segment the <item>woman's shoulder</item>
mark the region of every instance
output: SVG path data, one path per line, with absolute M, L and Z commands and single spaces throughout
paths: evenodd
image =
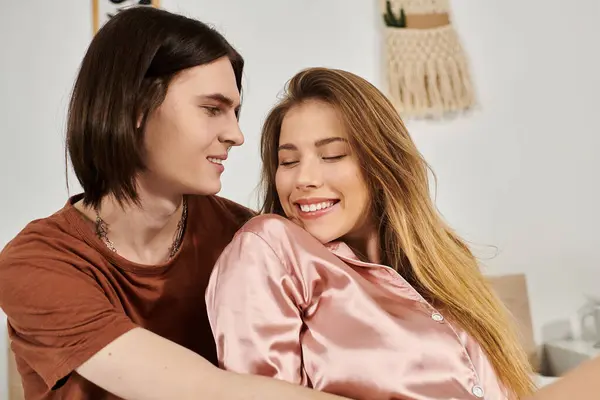
M 260 242 L 269 246 L 276 254 L 285 259 L 294 258 L 301 254 L 311 253 L 315 255 L 321 255 L 327 251 L 326 247 L 307 231 L 292 221 L 282 216 L 274 214 L 262 214 L 252 218 L 237 232 L 235 240 L 245 240 L 242 238 L 252 235 L 260 239 Z
M 300 235 L 300 236 L 309 235 L 306 231 L 285 217 L 275 214 L 262 214 L 252 218 L 242 226 L 238 233 L 253 233 L 265 239 L 275 239 L 284 237 Z

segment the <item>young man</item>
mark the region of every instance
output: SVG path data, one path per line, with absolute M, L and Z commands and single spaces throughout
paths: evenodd
M 0 306 L 8 316 L 9 333 L 27 399 L 232 399 L 332 399 L 336 397 L 267 379 L 224 372 L 215 367 L 215 347 L 205 309 L 204 294 L 213 263 L 241 225 L 253 214 L 247 209 L 214 195 L 220 190 L 220 176 L 230 148 L 244 142 L 238 124 L 243 59 L 220 34 L 200 22 L 160 10 L 143 7 L 123 11 L 109 21 L 94 38 L 81 65 L 72 96 L 68 118 L 67 150 L 83 191 L 52 216 L 32 222 L 9 243 L 0 255 Z

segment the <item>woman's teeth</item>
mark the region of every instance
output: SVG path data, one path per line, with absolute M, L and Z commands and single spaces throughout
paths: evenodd
M 336 203 L 333 201 L 328 201 L 326 202 L 316 203 L 308 205 L 307 204 L 303 204 L 299 205 L 300 208 L 302 212 L 312 212 L 328 208 L 334 205 Z
M 216 164 L 222 165 L 223 161 L 223 160 L 215 158 L 209 157 L 207 157 L 208 161 L 209 161 Z

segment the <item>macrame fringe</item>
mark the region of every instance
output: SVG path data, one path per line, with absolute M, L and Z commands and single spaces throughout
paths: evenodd
M 391 100 L 402 117 L 440 117 L 444 114 L 464 111 L 474 106 L 476 101 L 472 85 L 466 56 L 452 25 L 431 29 L 406 29 L 386 28 L 387 63 L 388 88 Z

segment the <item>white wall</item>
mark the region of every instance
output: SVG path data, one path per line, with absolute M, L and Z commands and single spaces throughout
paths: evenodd
M 578 0 L 568 3 L 555 0 L 495 0 L 481 1 L 453 0 L 455 21 L 470 57 L 481 105 L 472 115 L 443 123 L 413 122 L 408 124 L 417 143 L 439 176 L 438 205 L 445 217 L 486 256 L 494 253 L 481 245 L 495 245 L 499 249 L 497 257 L 485 261 L 488 273 L 527 272 L 538 341 L 543 327 L 554 320 L 569 317 L 582 302 L 582 290 L 598 289 L 594 280 L 600 279 L 600 239 L 594 228 L 600 223 L 600 192 L 596 175 L 600 169 L 600 158 L 593 156 L 600 146 L 600 133 L 597 122 L 600 87 L 600 59 L 598 49 L 600 5 L 596 0 Z M 69 92 L 80 60 L 91 37 L 90 1 L 66 0 L 59 2 L 6 2 L 0 9 L 0 174 L 2 222 L 0 229 L 1 247 L 31 219 L 46 216 L 63 205 L 67 195 L 64 182 L 63 148 L 65 112 Z M 301 68 L 318 65 L 343 68 L 359 74 L 379 85 L 383 82 L 380 45 L 380 17 L 375 0 L 219 0 L 162 0 L 163 7 L 213 23 L 235 44 L 247 60 L 245 101 L 241 124 L 247 138 L 246 146 L 233 152 L 224 177 L 223 195 L 252 206 L 259 165 L 257 146 L 260 123 L 286 80 Z M 6 398 L 4 343 L 4 329 L 0 334 L 0 399 Z

